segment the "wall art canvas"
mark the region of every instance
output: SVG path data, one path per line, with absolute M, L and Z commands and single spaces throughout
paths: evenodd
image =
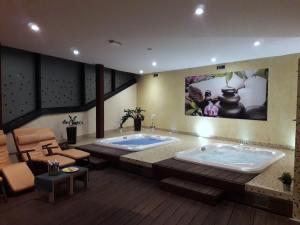
M 268 79 L 269 69 L 260 69 L 256 70 L 248 70 L 232 72 L 228 72 L 216 74 L 187 76 L 185 79 L 185 114 L 191 116 L 219 117 L 224 118 L 232 118 L 241 119 L 260 120 L 264 121 L 267 120 L 267 107 L 268 85 Z

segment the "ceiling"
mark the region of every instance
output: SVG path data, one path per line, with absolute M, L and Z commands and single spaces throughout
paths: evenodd
M 217 57 L 217 64 L 221 63 L 295 53 L 300 52 L 300 0 L 294 0 L 198 0 L 57 0 L 45 1 L 37 0 L 0 0 L 0 40 L 3 45 L 9 46 L 89 63 L 99 63 L 111 68 L 137 73 L 142 69 L 146 73 L 187 68 L 213 64 L 210 58 Z M 36 22 L 40 27 L 40 32 L 34 33 L 26 26 L 30 22 Z M 198 17 L 194 14 L 196 7 L 201 3 L 205 8 L 204 14 Z M 123 42 L 121 47 L 112 46 L 107 43 L 111 39 Z M 79 56 L 74 56 L 70 48 L 77 48 L 81 51 Z M 257 39 L 263 43 L 258 48 L 252 45 Z M 157 68 L 151 65 L 152 61 L 157 61 Z M 148 51 L 149 46 L 153 51 Z

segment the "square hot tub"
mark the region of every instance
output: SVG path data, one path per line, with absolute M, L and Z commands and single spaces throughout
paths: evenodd
M 174 137 L 168 136 L 155 135 L 147 134 L 134 134 L 130 135 L 122 136 L 117 137 L 100 139 L 95 142 L 95 144 L 109 147 L 131 151 L 142 151 L 146 149 L 155 147 L 175 142 L 179 141 L 179 139 Z

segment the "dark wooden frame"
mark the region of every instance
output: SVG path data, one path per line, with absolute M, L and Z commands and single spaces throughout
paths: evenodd
M 0 97 L 0 129 L 3 129 L 5 133 L 12 131 L 12 130 L 21 126 L 43 115 L 63 113 L 80 112 L 86 111 L 96 106 L 96 100 L 86 103 L 85 100 L 85 77 L 84 68 L 86 64 L 81 63 L 81 80 L 80 87 L 82 99 L 81 97 L 80 102 L 80 106 L 70 107 L 45 108 L 42 108 L 41 89 L 41 58 L 42 54 L 34 53 L 35 60 L 36 82 L 36 108 L 35 110 L 4 124 L 2 118 L 2 97 Z M 115 76 L 116 71 L 112 69 L 111 76 L 111 91 L 103 96 L 99 101 L 104 101 L 117 94 L 132 85 L 136 83 L 136 79 L 134 77 L 126 83 L 120 87 L 116 87 Z M 1 68 L 2 46 L 0 42 L 0 92 L 2 96 Z M 99 119 L 104 120 L 104 114 L 104 112 L 103 116 Z M 104 130 L 104 122 L 103 120 L 102 124 Z M 96 91 L 97 93 L 101 91 Z
M 2 112 L 3 107 L 2 104 L 2 66 L 1 68 L 2 64 L 2 45 L 0 42 L 0 91 L 1 95 L 0 100 L 0 128 L 2 131 L 3 127 Z
M 97 64 L 96 67 L 96 138 L 103 138 L 104 136 L 104 66 L 99 64 Z

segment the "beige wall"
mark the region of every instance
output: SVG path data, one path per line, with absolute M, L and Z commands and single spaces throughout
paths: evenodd
M 73 116 L 77 115 L 79 120 L 83 121 L 83 125 L 78 127 L 78 136 L 95 133 L 96 129 L 96 111 L 95 107 L 90 110 L 85 112 L 75 113 L 68 113 L 42 116 L 30 122 L 22 127 L 47 127 L 52 128 L 55 133 L 56 137 L 60 140 L 61 139 L 66 138 L 66 133 L 65 126 L 61 122 L 68 117 L 69 114 Z M 119 128 L 119 122 L 123 113 L 124 108 L 131 108 L 136 107 L 137 103 L 137 85 L 135 84 L 126 89 L 114 96 L 105 101 L 104 110 L 105 108 L 105 130 L 110 130 Z M 14 149 L 14 146 L 11 134 L 8 134 L 10 149 Z M 133 121 L 129 120 L 124 126 L 133 126 Z
M 191 132 L 204 137 L 219 137 L 272 144 L 294 147 L 295 143 L 295 122 L 292 120 L 296 118 L 296 99 L 298 60 L 300 54 L 283 56 L 231 63 L 226 64 L 226 70 L 218 71 L 215 66 L 211 66 L 173 71 L 159 73 L 159 76 L 155 78 L 151 75 L 146 75 L 138 79 L 138 105 L 147 110 L 144 125 L 150 125 L 150 120 L 151 114 L 156 114 L 155 124 L 158 128 L 175 130 L 186 132 Z M 203 75 L 213 73 L 218 73 L 228 71 L 237 71 L 247 69 L 260 69 L 262 68 L 269 68 L 268 99 L 268 121 L 259 121 L 232 119 L 199 117 L 185 116 L 184 108 L 185 76 L 194 75 Z

